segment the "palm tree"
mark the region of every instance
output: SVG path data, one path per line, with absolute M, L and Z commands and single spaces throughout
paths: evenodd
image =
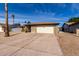
M 12 15 L 13 25 L 14 23 L 14 17 L 15 17 L 13 13 Z
M 27 24 L 31 24 L 30 20 L 29 22 L 28 20 Z
M 5 19 L 6 17 L 5 22 L 5 37 L 9 37 L 9 31 L 8 20 L 8 5 L 9 4 L 5 3 Z
M 23 23 L 28 23 L 26 21 Z

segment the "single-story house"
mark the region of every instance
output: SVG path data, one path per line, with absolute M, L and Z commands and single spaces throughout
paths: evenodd
M 12 28 L 16 28 L 20 27 L 20 24 L 16 23 L 9 26 Z
M 0 22 L 0 32 L 4 32 L 4 24 L 1 24 Z
M 34 23 L 26 24 L 25 26 L 27 30 L 27 32 L 38 33 L 56 33 L 58 31 L 55 29 L 59 28 L 56 26 L 60 24 L 59 23 L 51 22 L 38 22 Z
M 12 24 L 14 25 L 9 24 L 9 31 L 16 32 L 21 32 L 20 24 Z M 5 24 L 0 23 L 0 32 L 5 32 Z
M 14 32 L 21 32 L 21 28 L 20 24 L 16 23 L 11 25 L 10 24 L 11 31 Z
M 76 33 L 76 29 L 79 29 L 79 22 L 67 22 L 69 23 L 65 23 L 62 28 L 64 32 L 67 32 Z

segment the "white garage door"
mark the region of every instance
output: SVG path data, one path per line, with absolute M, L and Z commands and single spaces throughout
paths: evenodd
M 37 27 L 37 33 L 54 33 L 54 27 Z

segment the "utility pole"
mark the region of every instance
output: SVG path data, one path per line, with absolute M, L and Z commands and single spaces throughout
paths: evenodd
M 9 37 L 9 30 L 8 19 L 8 3 L 5 3 L 5 37 Z

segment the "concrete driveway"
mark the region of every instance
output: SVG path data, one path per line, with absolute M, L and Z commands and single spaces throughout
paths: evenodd
M 4 33 L 0 33 L 0 55 L 5 56 L 52 56 L 57 55 L 55 56 L 63 55 L 61 49 L 57 40 L 57 37 L 55 35 L 51 34 L 41 34 L 37 33 L 39 34 L 35 33 L 11 33 L 10 32 L 11 36 L 6 38 L 5 36 L 4 38 Z

